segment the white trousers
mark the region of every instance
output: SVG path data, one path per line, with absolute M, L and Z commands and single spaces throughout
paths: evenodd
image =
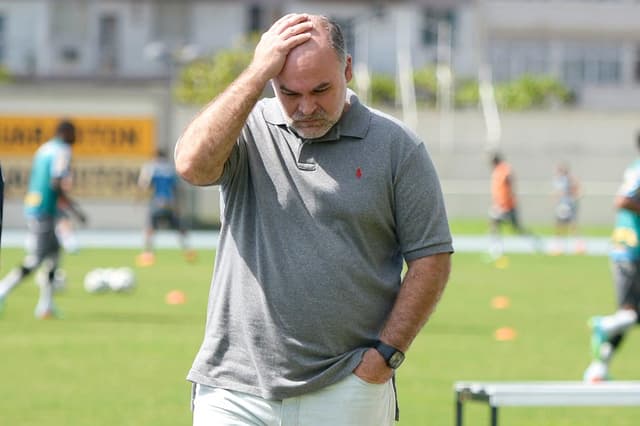
M 249 394 L 201 385 L 196 385 L 193 403 L 193 426 L 366 426 L 392 426 L 395 420 L 396 398 L 393 384 L 391 380 L 383 384 L 370 384 L 352 374 L 346 378 L 321 390 L 297 397 L 280 400 L 268 400 Z

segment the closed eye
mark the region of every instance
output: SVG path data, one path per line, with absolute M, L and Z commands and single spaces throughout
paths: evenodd
M 283 89 L 281 89 L 281 93 L 284 95 L 288 97 L 292 97 L 299 96 L 299 94 L 295 92 L 290 91 Z
M 330 87 L 327 83 L 327 85 L 323 85 L 314 89 L 313 92 L 316 93 L 322 93 L 328 91 Z

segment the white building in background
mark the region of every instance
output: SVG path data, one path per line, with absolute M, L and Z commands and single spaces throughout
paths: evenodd
M 580 105 L 591 108 L 640 108 L 640 0 L 380 0 L 376 1 L 234 0 L 0 0 L 0 63 L 18 78 L 135 80 L 167 77 L 166 63 L 149 58 L 149 46 L 164 46 L 174 53 L 187 46 L 202 54 L 210 54 L 239 42 L 245 34 L 264 29 L 280 14 L 291 11 L 307 11 L 326 14 L 338 20 L 344 26 L 349 47 L 356 61 L 365 61 L 373 71 L 396 73 L 396 38 L 401 30 L 408 36 L 412 65 L 418 67 L 434 63 L 437 55 L 437 23 L 445 21 L 452 29 L 452 65 L 456 75 L 476 77 L 479 62 L 484 60 L 492 66 L 494 80 L 501 81 L 515 78 L 525 73 L 554 75 L 574 89 Z

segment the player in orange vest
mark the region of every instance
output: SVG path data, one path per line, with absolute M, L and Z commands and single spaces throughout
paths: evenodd
M 490 254 L 495 258 L 501 257 L 504 251 L 502 241 L 500 237 L 502 223 L 507 222 L 510 224 L 514 231 L 521 235 L 528 235 L 533 238 L 534 250 L 540 251 L 540 242 L 538 238 L 533 235 L 521 225 L 518 217 L 517 202 L 514 185 L 514 179 L 511 166 L 502 158 L 500 154 L 496 153 L 491 160 L 493 167 L 491 178 L 491 190 L 492 204 L 489 212 L 492 241 L 490 249 Z

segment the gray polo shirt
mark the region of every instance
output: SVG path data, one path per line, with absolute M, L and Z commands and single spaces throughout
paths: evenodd
M 224 205 L 219 245 L 210 293 L 204 340 L 187 378 L 193 382 L 249 393 L 269 399 L 284 399 L 319 389 L 348 376 L 360 361 L 363 353 L 377 339 L 399 291 L 403 261 L 453 251 L 441 190 L 435 170 L 424 145 L 397 120 L 362 105 L 353 93 L 348 92 L 350 107 L 335 126 L 322 138 L 310 140 L 300 139 L 286 124 L 276 98 L 259 101 L 251 113 L 219 181 Z

